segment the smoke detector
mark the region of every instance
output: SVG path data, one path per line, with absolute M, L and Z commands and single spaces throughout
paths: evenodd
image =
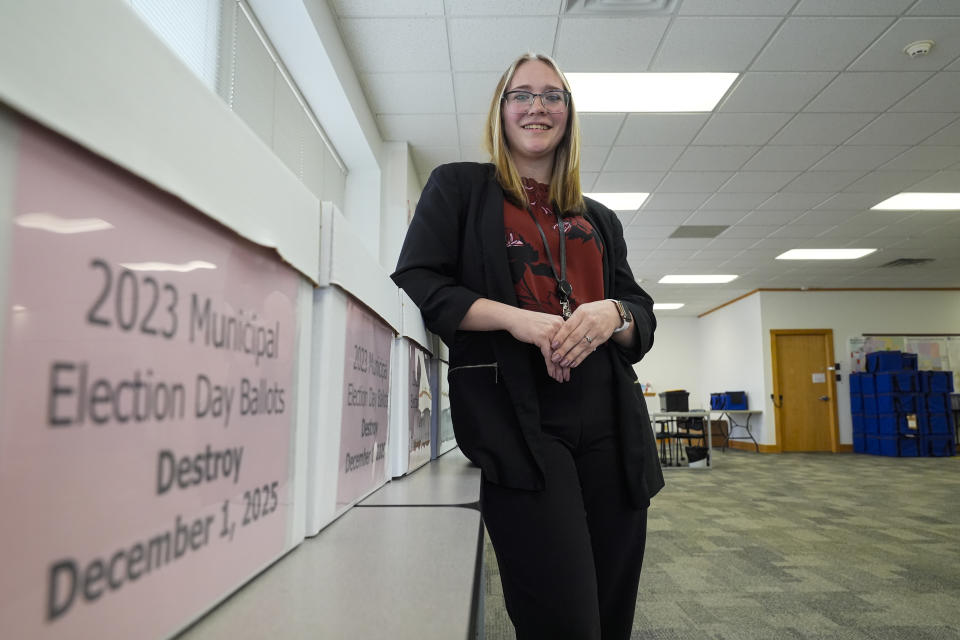
M 904 53 L 911 57 L 927 56 L 935 43 L 931 40 L 919 40 L 921 41 L 916 41 L 909 44 L 903 49 Z

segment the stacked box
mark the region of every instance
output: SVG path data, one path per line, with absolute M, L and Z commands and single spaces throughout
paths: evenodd
M 886 351 L 867 354 L 867 373 L 853 373 L 850 377 L 850 402 L 853 425 L 854 451 L 886 456 L 939 456 L 954 455 L 956 448 L 956 438 L 952 428 L 950 393 L 953 389 L 953 377 L 950 371 L 917 371 L 917 355 L 893 351 Z

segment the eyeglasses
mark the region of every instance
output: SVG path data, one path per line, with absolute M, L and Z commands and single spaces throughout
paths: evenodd
M 524 113 L 532 107 L 536 98 L 539 97 L 544 109 L 549 113 L 562 113 L 566 111 L 569 103 L 570 93 L 565 90 L 552 90 L 541 93 L 535 93 L 521 90 L 505 91 L 503 97 L 507 110 L 513 113 Z

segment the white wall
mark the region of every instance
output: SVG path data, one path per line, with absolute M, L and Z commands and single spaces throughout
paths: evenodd
M 703 407 L 699 366 L 700 356 L 700 346 L 697 325 L 699 319 L 692 317 L 680 317 L 658 316 L 658 323 L 652 348 L 635 368 L 641 384 L 650 383 L 652 392 L 656 394 L 667 390 L 684 389 L 690 392 L 690 408 Z M 656 412 L 660 410 L 659 396 L 646 397 L 649 412 Z
M 837 383 L 839 430 L 839 443 L 852 444 L 852 424 L 850 415 L 848 377 L 849 359 L 847 340 L 865 333 L 895 334 L 899 333 L 932 334 L 960 333 L 960 291 L 769 291 L 749 298 L 759 298 L 762 320 L 758 331 L 763 351 L 762 358 L 763 381 L 765 388 L 772 388 L 772 373 L 769 334 L 772 329 L 795 329 L 828 328 L 833 330 L 835 360 L 841 364 L 842 380 Z M 766 415 L 773 416 L 773 409 L 765 391 Z M 769 421 L 771 434 L 760 442 L 773 442 L 773 420 Z

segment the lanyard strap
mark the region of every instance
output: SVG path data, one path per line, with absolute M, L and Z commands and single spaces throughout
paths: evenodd
M 545 233 L 534 212 L 528 206 L 527 211 L 533 220 L 539 232 L 555 279 L 558 285 L 558 292 L 561 304 L 562 314 L 565 319 L 570 317 L 570 298 L 572 294 L 572 286 L 566 279 L 566 261 L 564 224 L 559 214 L 557 214 L 557 225 L 559 236 L 560 264 L 560 273 L 558 274 L 554 264 L 551 251 Z

